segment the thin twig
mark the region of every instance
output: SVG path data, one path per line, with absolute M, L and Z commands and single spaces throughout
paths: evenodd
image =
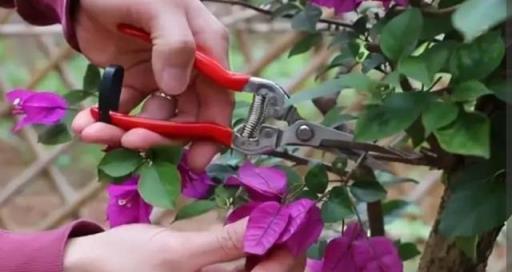
M 268 155 L 283 159 L 288 161 L 293 162 L 298 165 L 307 165 L 313 163 L 314 161 L 307 158 L 303 157 L 287 152 L 278 151 L 274 151 Z M 323 165 L 329 172 L 336 173 L 336 170 L 330 165 L 323 163 L 322 162 Z
M 220 3 L 225 4 L 236 5 L 244 7 L 269 16 L 273 16 L 273 11 L 267 9 L 252 5 L 252 4 L 242 1 L 232 0 L 201 0 L 204 2 Z M 320 19 L 318 22 L 324 23 L 329 25 L 330 26 L 343 27 L 348 28 L 352 28 L 354 27 L 350 24 L 341 22 L 336 20 L 326 19 Z M 281 17 L 287 18 L 291 18 L 295 15 L 291 14 L 286 14 Z

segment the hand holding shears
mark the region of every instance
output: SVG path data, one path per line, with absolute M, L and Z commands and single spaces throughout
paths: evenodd
M 212 123 L 185 122 L 181 123 L 155 120 L 121 114 L 116 112 L 122 83 L 122 67 L 110 67 L 106 70 L 100 90 L 100 103 L 98 108 L 92 108 L 91 113 L 97 120 L 110 123 L 126 130 L 137 128 L 142 128 L 150 130 L 172 139 L 184 139 L 213 141 L 232 148 L 249 155 L 266 154 L 278 152 L 284 152 L 284 148 L 288 146 L 306 146 L 324 149 L 336 149 L 351 154 L 367 153 L 376 158 L 387 160 L 414 159 L 420 155 L 407 153 L 369 143 L 355 142 L 351 134 L 306 121 L 298 113 L 296 108 L 288 103 L 289 96 L 285 90 L 274 82 L 265 79 L 232 72 L 225 69 L 214 60 L 201 52 L 197 51 L 195 55 L 194 68 L 201 74 L 205 76 L 220 86 L 229 90 L 249 92 L 255 95 L 245 123 L 234 129 Z M 121 32 L 149 42 L 149 35 L 142 30 L 125 24 L 121 24 L 117 27 Z M 279 122 L 287 124 L 285 128 L 274 125 Z

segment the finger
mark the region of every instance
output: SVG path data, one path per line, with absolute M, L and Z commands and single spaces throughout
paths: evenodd
M 194 265 L 196 270 L 213 264 L 231 261 L 238 259 L 244 256 L 243 245 L 243 239 L 248 220 L 241 220 L 236 223 L 224 226 L 222 229 L 211 232 L 189 233 L 182 236 L 187 242 L 187 251 L 182 253 L 189 256 L 190 260 L 194 260 Z
M 71 127 L 75 134 L 80 135 L 83 130 L 87 127 L 91 125 L 96 122 L 90 112 L 90 108 L 88 108 L 81 111 L 75 116 L 71 125 Z
M 139 116 L 146 118 L 154 119 L 159 120 L 166 120 L 171 118 L 175 116 L 177 105 L 177 97 L 172 96 L 172 99 L 166 98 L 152 93 L 144 103 L 142 110 Z
M 152 32 L 153 46 L 152 63 L 156 81 L 161 89 L 172 96 L 184 92 L 188 85 L 191 73 L 191 69 L 193 64 L 195 51 L 195 44 L 194 39 L 187 21 L 184 15 L 183 4 L 173 3 L 178 1 L 169 1 L 160 8 L 156 13 L 157 18 L 153 21 Z
M 132 87 L 126 86 L 122 88 L 122 90 L 120 98 L 119 107 L 119 112 L 127 114 L 143 101 L 146 96 L 146 94 Z
M 168 105 L 166 100 L 167 99 L 155 96 L 152 101 L 146 101 L 143 109 L 140 115 L 145 118 L 158 119 L 167 119 L 171 122 L 192 122 L 196 120 L 197 104 L 197 99 L 194 91 L 191 90 L 175 97 L 177 101 L 178 105 L 179 114 L 169 119 L 170 115 L 176 110 L 169 108 L 174 106 L 172 105 Z M 165 145 L 176 145 L 183 146 L 189 143 L 187 139 L 169 139 L 155 132 L 145 129 L 139 128 L 137 129 L 133 129 L 127 132 L 126 133 L 121 140 L 122 145 L 127 148 L 144 150 L 154 146 Z
M 170 145 L 179 146 L 183 146 L 187 144 L 186 140 L 180 140 L 170 139 L 163 136 L 155 132 L 146 129 L 140 128 L 136 128 L 127 132 L 122 136 L 120 141 L 123 147 L 131 149 L 140 150 L 145 150 L 155 146 Z
M 218 21 L 213 16 L 199 1 L 190 1 L 190 7 L 187 11 L 187 15 L 197 46 L 205 53 L 211 56 L 225 67 L 228 67 L 228 35 L 224 26 Z M 217 84 L 203 76 L 199 76 L 196 84 L 196 88 L 199 104 L 198 121 L 203 122 L 212 122 L 227 126 L 231 124 L 232 113 L 234 102 L 232 93 L 217 86 Z M 190 167 L 197 171 L 204 169 L 215 155 L 223 148 L 217 144 L 209 142 L 200 141 L 192 143 L 188 159 Z
M 304 271 L 305 262 L 305 258 L 299 258 L 293 256 L 287 249 L 283 248 L 275 251 L 267 258 L 266 258 L 253 269 L 252 272 L 265 272 L 269 271 L 282 272 L 287 272 Z
M 96 122 L 86 127 L 81 131 L 80 135 L 80 139 L 85 142 L 91 143 L 104 144 L 110 146 L 119 146 L 124 133 L 124 130 L 114 126 L 104 123 L 100 122 Z

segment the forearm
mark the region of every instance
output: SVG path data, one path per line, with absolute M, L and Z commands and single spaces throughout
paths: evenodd
M 78 50 L 78 45 L 73 25 L 74 16 L 76 9 L 75 4 L 79 1 L 73 0 L 0 0 L 0 7 L 11 8 L 15 8 L 22 18 L 28 22 L 35 25 L 41 25 L 62 24 L 66 38 L 72 47 Z
M 96 233 L 103 231 L 100 227 L 92 223 L 84 221 L 77 221 L 55 230 L 43 232 L 29 233 L 17 233 L 0 231 L 0 271 L 5 272 L 63 272 L 63 264 L 64 252 L 68 239 Z

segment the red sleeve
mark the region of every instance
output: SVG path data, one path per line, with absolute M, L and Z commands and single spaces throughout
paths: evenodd
M 74 26 L 73 28 L 74 15 L 77 8 L 78 0 L 0 0 L 0 6 L 8 8 L 16 8 L 21 17 L 25 19 L 28 22 L 35 25 L 41 25 L 62 24 L 66 38 L 70 44 L 74 49 L 79 50 L 78 44 L 75 33 Z
M 102 231 L 101 227 L 95 224 L 85 221 L 77 221 L 57 229 L 43 232 L 27 233 L 17 233 L 0 231 L 0 271 L 5 272 L 63 272 L 63 263 L 64 251 L 66 243 L 69 238 L 94 234 Z

